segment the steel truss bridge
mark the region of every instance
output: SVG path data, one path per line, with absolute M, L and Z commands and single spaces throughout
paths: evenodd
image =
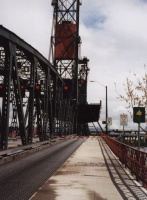
M 37 51 L 17 36 L 11 32 L 1 26 L 0 29 L 0 74 L 1 78 L 0 89 L 0 95 L 2 100 L 1 113 L 1 121 L 0 144 L 0 149 L 7 148 L 9 129 L 10 126 L 15 127 L 19 127 L 19 130 L 23 146 L 27 144 L 32 143 L 32 139 L 35 125 L 36 123 L 37 129 L 37 134 L 39 135 L 40 141 L 46 140 L 46 132 L 49 131 L 52 135 L 53 127 L 53 119 L 57 116 L 55 113 L 58 109 L 58 120 L 62 123 L 69 120 L 69 116 L 71 111 L 71 106 L 61 98 L 61 93 L 63 81 L 57 72 L 47 60 Z M 65 115 L 66 119 L 63 119 L 65 111 L 65 104 L 69 111 L 69 115 Z M 60 115 L 62 110 L 62 116 Z
M 32 144 L 33 138 L 33 133 L 37 131 L 40 141 L 46 140 L 54 134 L 88 134 L 88 122 L 98 121 L 100 112 L 101 103 L 94 105 L 87 105 L 87 78 L 89 70 L 88 65 L 88 59 L 79 55 L 81 43 L 81 39 L 79 35 L 79 8 L 82 3 L 78 0 L 70 0 L 66 1 L 62 0 L 53 0 L 52 2 L 53 10 L 53 24 L 51 36 L 51 43 L 49 55 L 49 61 L 45 58 L 35 49 L 9 30 L 0 25 L 0 109 L 0 149 L 8 149 L 8 137 L 11 131 L 16 130 L 18 135 L 21 137 L 22 145 Z

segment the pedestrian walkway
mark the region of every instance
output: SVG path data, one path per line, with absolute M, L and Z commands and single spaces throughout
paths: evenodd
M 114 156 L 103 140 L 99 137 L 90 137 L 86 139 L 80 147 L 65 163 L 32 197 L 31 200 L 85 200 L 110 200 L 135 199 L 139 199 L 143 200 L 147 199 L 147 194 L 145 190 L 141 186 L 136 184 L 135 180 L 127 174 L 118 161 Z M 115 161 L 116 169 L 111 162 L 111 158 L 113 162 Z M 139 194 L 134 194 L 136 190 Z M 121 180 L 121 178 L 126 179 L 126 183 L 125 180 Z M 131 190 L 127 189 L 131 187 Z M 107 155 L 107 150 L 109 152 Z M 128 186 L 125 185 L 128 184 Z

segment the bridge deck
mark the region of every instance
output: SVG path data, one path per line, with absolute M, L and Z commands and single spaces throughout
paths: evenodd
M 67 199 L 74 200 L 82 200 L 107 199 L 111 200 L 118 199 L 116 200 L 127 199 L 146 199 L 147 195 L 146 190 L 142 188 L 139 184 L 137 184 L 133 177 L 132 177 L 124 170 L 122 166 L 114 156 L 105 143 L 101 138 L 97 137 L 89 137 L 71 157 L 67 161 L 38 191 L 34 195 L 31 200 L 45 199 L 44 200 L 50 199 L 55 200 L 63 200 Z

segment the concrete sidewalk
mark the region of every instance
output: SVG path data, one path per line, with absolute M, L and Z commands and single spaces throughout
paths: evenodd
M 65 163 L 42 187 L 35 193 L 31 199 L 32 200 L 77 200 L 122 200 L 122 197 L 112 182 L 105 163 L 101 150 L 98 140 L 98 137 L 93 138 L 89 137 L 80 147 Z

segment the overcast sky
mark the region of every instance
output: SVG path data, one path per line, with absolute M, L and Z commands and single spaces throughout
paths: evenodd
M 81 52 L 81 56 L 85 56 L 90 60 L 89 65 L 90 70 L 88 80 L 88 103 L 99 103 L 102 99 L 102 106 L 100 122 L 105 119 L 105 87 L 99 84 L 100 83 L 108 87 L 108 116 L 112 118 L 112 126 L 109 128 L 122 128 L 120 125 L 120 114 L 127 113 L 125 106 L 121 101 L 116 98 L 117 96 L 114 83 L 116 83 L 118 91 L 122 94 L 124 93 L 123 84 L 131 71 L 132 74 L 136 74 L 140 77 L 143 76 L 145 72 L 144 65 L 147 65 L 147 0 L 83 0 L 80 9 L 80 34 L 82 41 Z M 0 24 L 13 32 L 30 44 L 48 59 L 52 22 L 53 8 L 51 5 L 51 0 L 0 0 Z M 128 113 L 129 122 L 127 128 L 137 127 L 137 124 L 133 124 Z M 99 81 L 94 83 L 90 82 L 90 80 Z

